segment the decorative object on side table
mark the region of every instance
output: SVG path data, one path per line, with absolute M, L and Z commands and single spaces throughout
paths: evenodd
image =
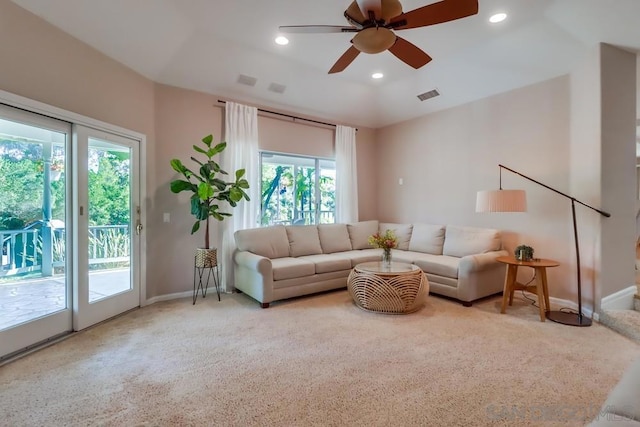
M 520 245 L 514 250 L 515 259 L 519 261 L 531 261 L 533 258 L 534 253 L 534 249 L 530 246 L 524 245 Z
M 391 266 L 392 257 L 391 256 L 391 249 L 396 248 L 397 246 L 397 238 L 393 230 L 387 229 L 384 234 L 378 232 L 368 237 L 368 244 L 376 248 L 383 248 L 382 263 L 383 267 L 388 268 Z
M 171 180 L 170 186 L 172 193 L 178 193 L 189 190 L 192 194 L 190 205 L 191 214 L 197 218 L 191 230 L 192 235 L 200 229 L 200 222 L 205 221 L 205 233 L 204 248 L 197 248 L 194 260 L 194 304 L 200 289 L 204 299 L 212 270 L 207 273 L 206 286 L 203 286 L 203 269 L 216 269 L 216 274 L 214 278 L 219 301 L 220 300 L 218 264 L 217 259 L 217 248 L 210 248 L 209 231 L 209 221 L 211 217 L 221 222 L 227 217 L 231 217 L 231 213 L 220 211 L 221 206 L 218 202 L 224 202 L 233 208 L 243 199 L 250 200 L 245 190 L 249 188 L 249 183 L 244 177 L 246 169 L 240 169 L 234 172 L 235 180 L 226 182 L 218 176 L 223 175 L 228 175 L 213 158 L 226 149 L 226 142 L 221 142 L 213 146 L 213 135 L 208 135 L 202 139 L 203 146 L 193 145 L 193 149 L 196 153 L 203 154 L 207 159 L 200 160 L 192 156 L 190 159 L 198 165 L 198 169 L 194 171 L 188 168 L 178 159 L 172 159 L 170 163 L 172 168 L 186 179 Z M 196 272 L 199 276 L 199 283 L 196 288 Z

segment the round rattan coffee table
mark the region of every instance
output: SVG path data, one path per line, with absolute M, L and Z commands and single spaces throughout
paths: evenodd
M 356 305 L 365 310 L 379 313 L 394 314 L 405 314 L 414 312 L 422 308 L 424 301 L 429 290 L 429 284 L 425 275 L 419 267 L 408 263 L 392 262 L 390 267 L 384 267 L 382 262 L 367 262 L 355 266 L 348 277 L 347 287 Z

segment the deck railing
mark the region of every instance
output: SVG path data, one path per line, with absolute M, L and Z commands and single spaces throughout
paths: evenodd
M 278 219 L 276 218 L 272 219 L 270 225 L 280 224 L 285 225 L 304 225 L 313 224 L 315 220 L 315 211 L 304 210 L 306 211 L 299 211 L 296 213 L 300 216 L 292 220 L 288 219 Z M 324 211 L 320 211 L 319 216 L 319 224 L 330 224 L 335 222 L 335 214 L 333 210 L 330 211 L 326 210 Z
M 41 229 L 28 229 L 26 230 L 0 230 L 0 277 L 13 275 L 42 270 L 42 250 L 43 242 Z M 89 226 L 89 264 L 93 265 L 111 263 L 119 263 L 128 261 L 130 254 L 130 237 L 128 225 Z M 52 229 L 52 267 L 63 267 L 65 263 L 65 246 L 66 236 L 64 228 Z

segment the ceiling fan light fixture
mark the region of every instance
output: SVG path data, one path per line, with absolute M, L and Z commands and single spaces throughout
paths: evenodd
M 383 52 L 393 46 L 396 41 L 396 35 L 389 29 L 381 27 L 371 27 L 358 32 L 352 41 L 353 45 L 361 52 L 372 54 Z
M 381 3 L 381 14 L 384 21 L 388 22 L 392 19 L 402 14 L 403 11 L 401 3 L 397 0 L 383 0 Z

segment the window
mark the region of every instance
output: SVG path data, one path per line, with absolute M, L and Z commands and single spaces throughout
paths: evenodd
M 335 161 L 331 159 L 314 158 L 267 152 L 262 152 L 260 156 L 261 180 L 261 225 L 288 224 L 300 225 L 309 224 L 335 223 Z

